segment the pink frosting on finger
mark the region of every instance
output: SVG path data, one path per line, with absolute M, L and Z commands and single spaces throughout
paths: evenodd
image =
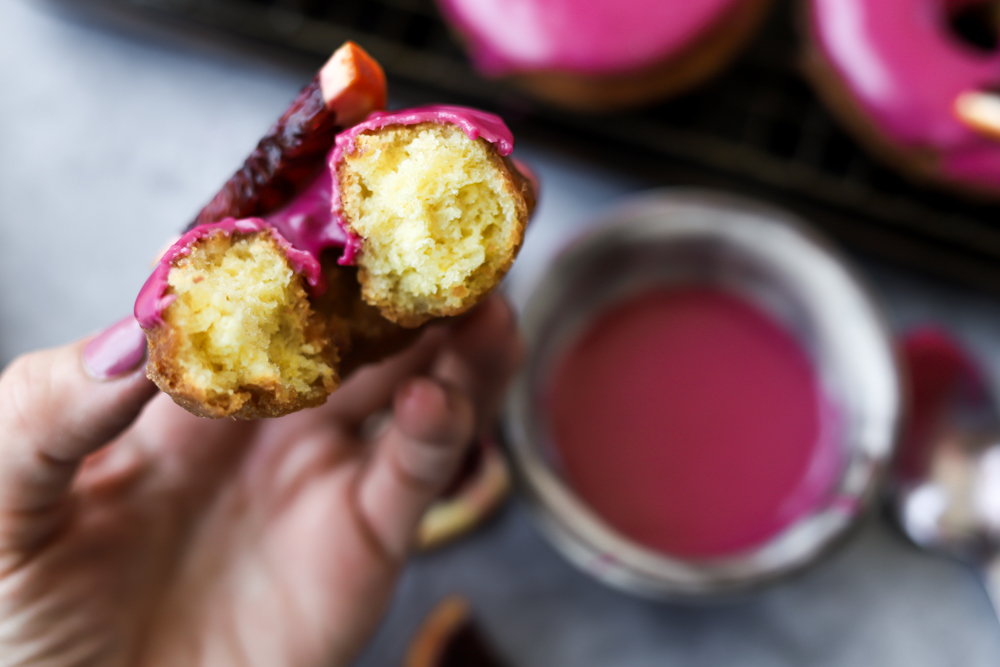
M 474 64 L 486 74 L 501 75 L 518 71 L 555 70 L 594 74 L 614 73 L 643 67 L 671 57 L 685 50 L 734 11 L 744 0 L 438 0 L 442 12 L 466 37 Z
M 162 256 L 141 290 L 135 303 L 134 314 L 143 329 L 151 329 L 163 324 L 162 313 L 177 297 L 168 293 L 168 275 L 174 261 L 191 253 L 194 243 L 214 233 L 220 232 L 228 236 L 234 234 L 248 234 L 268 230 L 283 251 L 294 271 L 304 275 L 313 292 L 320 293 L 326 288 L 324 278 L 318 259 L 308 252 L 294 248 L 276 229 L 260 218 L 237 219 L 228 218 L 219 222 L 197 226 L 180 237 Z
M 888 139 L 909 148 L 928 147 L 940 154 L 940 169 L 946 175 L 981 186 L 1000 188 L 1000 143 L 973 130 L 958 119 L 954 111 L 955 99 L 965 91 L 996 89 L 1000 83 L 1000 52 L 986 53 L 962 42 L 949 28 L 949 9 L 967 1 L 961 0 L 810 0 L 811 16 L 810 27 L 817 47 L 852 93 L 857 103 Z

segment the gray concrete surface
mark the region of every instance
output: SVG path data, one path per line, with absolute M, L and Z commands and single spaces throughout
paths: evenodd
M 61 343 L 101 328 L 126 313 L 149 270 L 149 261 L 218 187 L 312 73 L 302 63 L 177 35 L 119 30 L 66 15 L 37 0 L 0 0 L 0 366 L 29 349 Z M 695 667 L 812 665 L 826 667 L 990 666 L 1000 664 L 1000 627 L 976 578 L 965 567 L 916 552 L 877 518 L 869 519 L 849 544 L 805 575 L 737 603 L 696 607 L 637 600 L 607 589 L 569 566 L 540 538 L 521 504 L 515 500 L 496 520 L 466 542 L 414 560 L 406 572 L 391 612 L 358 667 L 397 666 L 411 631 L 437 599 L 452 591 L 471 597 L 487 632 L 516 667 L 558 667 L 682 665 Z M 615 199 L 638 185 L 537 147 L 522 144 L 516 152 L 536 167 L 546 190 L 509 290 L 520 300 L 549 252 Z M 986 361 L 994 378 L 1000 380 L 1000 301 L 916 278 L 888 267 L 868 264 L 864 267 L 897 327 L 933 320 L 951 326 Z

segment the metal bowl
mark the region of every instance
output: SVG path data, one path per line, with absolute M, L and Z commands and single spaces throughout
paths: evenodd
M 596 230 L 574 243 L 558 257 L 538 283 L 521 319 L 529 350 L 527 362 L 513 385 L 502 426 L 519 480 L 543 532 L 568 559 L 602 581 L 628 592 L 659 598 L 707 598 L 741 592 L 782 577 L 813 562 L 850 530 L 870 499 L 892 449 L 900 411 L 899 373 L 889 331 L 871 296 L 843 261 L 790 214 L 760 203 L 709 191 L 679 189 L 657 192 L 631 200 L 611 214 Z M 738 294 L 775 318 L 795 336 L 817 369 L 818 378 L 839 418 L 842 468 L 830 492 L 814 509 L 762 545 L 727 557 L 692 561 L 675 558 L 629 540 L 595 514 L 562 477 L 543 409 L 545 387 L 553 366 L 569 345 L 605 308 L 651 286 L 710 286 Z

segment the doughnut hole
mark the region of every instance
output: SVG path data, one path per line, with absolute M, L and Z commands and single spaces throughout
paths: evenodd
M 322 337 L 323 326 L 311 309 L 301 276 L 297 275 L 269 232 L 227 235 L 219 232 L 200 240 L 189 254 L 176 262 L 168 275 L 169 292 L 176 298 L 164 311 L 164 320 L 172 334 L 173 379 L 183 395 L 207 406 L 208 416 L 227 416 L 243 411 L 246 416 L 260 416 L 321 403 L 338 382 L 335 371 L 336 355 Z
M 510 266 L 523 232 L 523 213 L 507 167 L 490 142 L 469 139 L 459 127 L 448 124 L 424 123 L 408 126 L 390 126 L 382 130 L 358 135 L 353 153 L 346 153 L 339 170 L 344 217 L 363 242 L 358 262 L 364 298 L 381 309 L 385 317 L 404 326 L 416 326 L 430 318 L 461 313 L 496 284 Z

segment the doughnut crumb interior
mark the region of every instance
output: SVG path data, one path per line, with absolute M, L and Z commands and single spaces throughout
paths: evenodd
M 428 122 L 409 125 L 393 125 L 358 135 L 353 151 L 345 154 L 339 170 L 343 214 L 352 231 L 364 241 L 357 261 L 364 299 L 380 308 L 385 317 L 404 326 L 416 326 L 433 317 L 458 314 L 470 307 L 503 277 L 520 246 L 528 213 L 520 182 L 492 144 L 482 139 L 471 140 L 458 125 Z
M 175 298 L 162 314 L 166 326 L 157 328 L 151 335 L 168 338 L 152 346 L 148 370 L 158 383 L 165 382 L 178 402 L 196 413 L 211 417 L 230 416 L 246 418 L 276 415 L 322 403 L 338 383 L 336 349 L 328 342 L 323 321 L 312 311 L 301 275 L 297 274 L 268 230 L 246 234 L 215 232 L 195 242 L 187 255 L 174 261 L 168 276 L 168 293 Z

